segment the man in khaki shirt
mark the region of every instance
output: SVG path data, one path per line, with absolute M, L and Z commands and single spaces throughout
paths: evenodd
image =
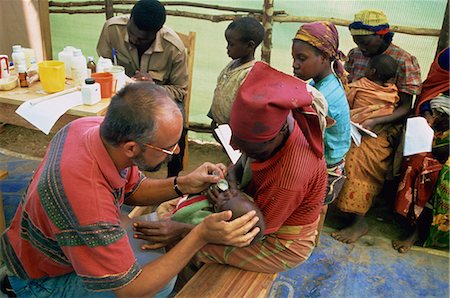
M 107 20 L 101 32 L 97 46 L 97 52 L 99 56 L 116 60 L 118 65 L 125 67 L 125 71 L 128 76 L 151 81 L 164 87 L 176 102 L 184 114 L 184 108 L 183 103 L 187 90 L 188 83 L 187 58 L 185 47 L 175 31 L 165 26 L 166 14 L 164 6 L 156 0 L 140 0 L 132 9 L 130 16 L 118 16 Z M 184 140 L 186 131 L 184 130 L 180 142 L 180 154 L 174 155 L 168 166 L 168 176 L 177 176 L 182 169 L 182 161 L 185 147 Z M 115 57 L 112 56 L 115 51 Z

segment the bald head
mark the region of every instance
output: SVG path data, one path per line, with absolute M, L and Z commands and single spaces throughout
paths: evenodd
M 101 125 L 100 132 L 103 139 L 110 144 L 115 146 L 125 142 L 132 141 L 143 143 L 150 143 L 155 134 L 162 122 L 168 124 L 172 122 L 176 125 L 180 125 L 181 112 L 177 106 L 169 96 L 163 87 L 146 82 L 137 82 L 126 86 L 113 97 L 104 120 Z

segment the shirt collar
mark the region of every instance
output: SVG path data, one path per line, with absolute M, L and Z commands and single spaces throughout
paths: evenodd
M 93 127 L 87 131 L 88 139 L 88 143 L 94 158 L 97 162 L 99 168 L 108 183 L 112 188 L 116 189 L 121 187 L 125 184 L 125 179 L 121 177 L 120 173 L 114 163 L 107 151 L 100 136 L 100 125 Z

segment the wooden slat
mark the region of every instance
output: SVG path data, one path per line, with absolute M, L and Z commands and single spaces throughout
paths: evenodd
M 6 170 L 0 170 L 0 180 L 2 180 L 4 178 L 8 175 L 8 171 Z
M 182 289 L 176 296 L 179 298 L 202 297 L 215 297 L 219 298 L 238 297 L 267 297 L 273 282 L 277 274 L 260 273 L 242 270 L 234 267 L 217 264 L 206 264 L 195 275 Z
M 188 79 L 188 88 L 186 96 L 184 102 L 185 108 L 186 120 L 185 127 L 189 128 L 189 117 L 190 105 L 192 89 L 192 84 L 194 64 L 195 49 L 196 33 L 191 31 L 187 36 L 186 34 L 177 32 L 178 35 L 182 41 L 187 51 L 187 57 Z M 188 168 L 189 157 L 188 144 L 188 134 L 186 134 L 184 155 L 183 160 L 183 168 L 186 169 Z
M 44 60 L 51 60 L 52 58 L 52 51 L 51 34 L 51 30 L 49 12 L 49 6 L 48 1 L 38 1 L 39 14 L 41 34 L 41 40 Z

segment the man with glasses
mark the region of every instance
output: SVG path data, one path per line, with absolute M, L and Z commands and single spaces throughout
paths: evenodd
M 209 242 L 239 246 L 248 245 L 260 230 L 253 227 L 258 220 L 254 210 L 230 222 L 231 212 L 227 211 L 209 216 L 168 253 L 147 264 L 138 264 L 125 230 L 120 224 L 121 205 L 154 205 L 173 198 L 180 193 L 199 193 L 224 176 L 225 166 L 220 164 L 205 163 L 188 175 L 175 178 L 159 179 L 146 178 L 139 170 L 154 171 L 171 155 L 179 150 L 177 145 L 182 129 L 182 115 L 174 102 L 168 99 L 168 94 L 161 86 L 145 83 L 136 83 L 128 85 L 114 96 L 105 117 L 88 117 L 75 120 L 60 130 L 52 139 L 45 157 L 33 177 L 24 199 L 20 204 L 9 229 L 1 237 L 1 252 L 7 268 L 9 281 L 18 296 L 36 297 L 49 296 L 59 297 L 136 296 L 152 296 L 173 278 L 199 249 Z

